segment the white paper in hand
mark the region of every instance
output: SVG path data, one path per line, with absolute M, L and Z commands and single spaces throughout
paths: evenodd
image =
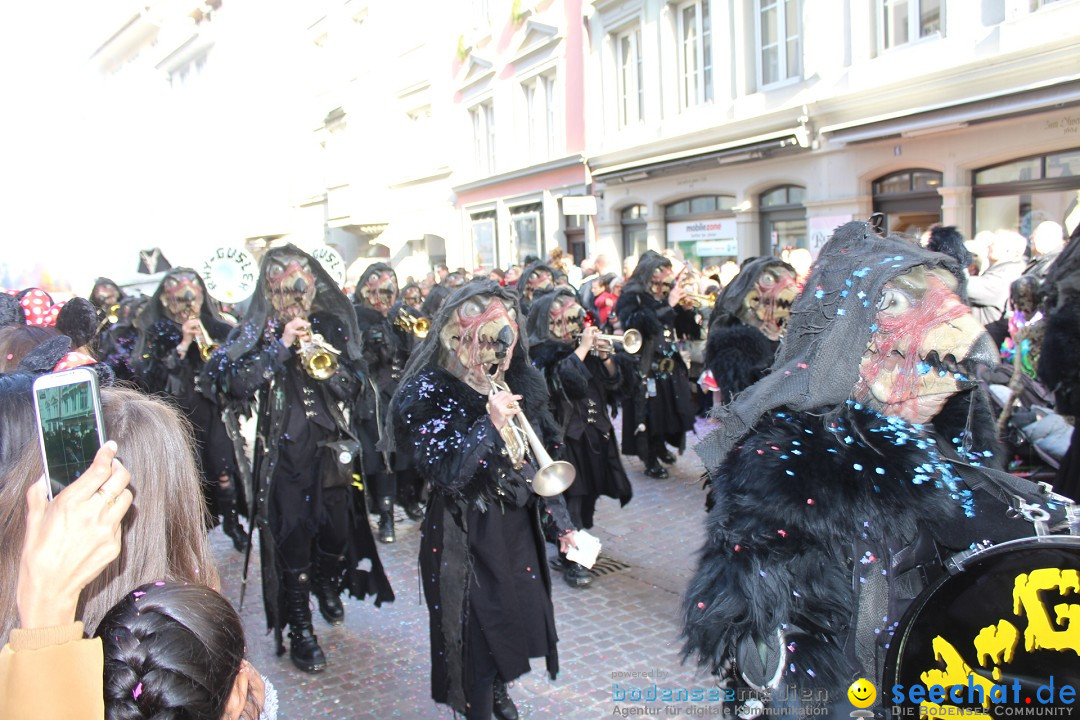
M 596 561 L 601 548 L 601 544 L 600 539 L 583 530 L 578 530 L 574 536 L 577 547 L 571 547 L 567 553 L 568 560 L 579 564 L 588 569 L 592 568 Z

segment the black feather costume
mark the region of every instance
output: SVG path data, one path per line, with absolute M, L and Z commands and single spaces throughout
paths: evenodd
M 1034 533 L 1029 522 L 1008 519 L 1001 495 L 972 487 L 1019 481 L 994 469 L 993 428 L 978 389 L 958 393 L 931 424 L 920 426 L 882 415 L 848 399 L 859 377 L 860 360 L 874 331 L 878 303 L 885 282 L 919 265 L 956 270 L 953 259 L 926 251 L 900 238 L 880 238 L 863 222 L 840 226 L 823 251 L 797 302 L 772 372 L 718 411 L 720 427 L 698 445 L 716 501 L 707 519 L 707 538 L 684 602 L 685 653 L 714 672 L 759 687 L 824 688 L 842 708 L 845 688 L 859 675 L 879 684 L 885 650 L 905 607 L 942 568 L 938 558 L 985 540 L 997 542 Z

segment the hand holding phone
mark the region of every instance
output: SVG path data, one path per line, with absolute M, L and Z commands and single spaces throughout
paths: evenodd
M 36 378 L 33 384 L 34 403 L 40 445 L 51 497 L 53 483 L 66 487 L 89 468 L 98 450 L 105 441 L 105 436 L 99 392 L 95 373 L 84 366 L 67 371 L 47 374 Z
M 17 589 L 17 604 L 21 628 L 53 627 L 73 623 L 80 592 L 118 556 L 121 548 L 121 522 L 134 499 L 128 487 L 131 475 L 115 457 L 116 443 L 108 442 L 97 452 L 91 467 L 50 502 L 46 497 L 44 477 L 27 491 L 27 521 Z

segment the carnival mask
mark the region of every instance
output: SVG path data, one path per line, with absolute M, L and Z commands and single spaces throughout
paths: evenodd
M 675 274 L 671 267 L 665 265 L 655 269 L 650 280 L 650 292 L 655 299 L 659 301 L 665 301 L 675 284 Z
M 279 320 L 287 322 L 298 317 L 306 318 L 310 312 L 316 293 L 315 277 L 306 257 L 287 253 L 268 256 L 265 267 L 269 299 Z
M 542 294 L 551 290 L 554 288 L 554 280 L 551 272 L 546 269 L 538 269 L 531 272 L 527 280 L 524 288 L 526 297 L 530 300 L 538 293 Z
M 466 300 L 455 309 L 441 331 L 440 338 L 447 370 L 479 392 L 487 395 L 490 391 L 489 377 L 508 369 L 518 337 L 518 329 L 515 310 L 512 302 L 493 295 L 477 295 Z
M 114 285 L 110 283 L 101 283 L 94 288 L 91 294 L 91 299 L 96 306 L 106 308 L 118 303 L 120 295 L 118 288 Z
M 403 304 L 416 310 L 420 310 L 423 304 L 423 295 L 419 287 L 411 286 L 402 291 L 402 300 Z
M 170 320 L 181 324 L 187 320 L 199 316 L 203 303 L 204 296 L 202 287 L 195 272 L 181 271 L 166 275 L 162 282 L 162 290 L 160 296 L 160 301 L 165 313 Z
M 398 290 L 396 278 L 391 271 L 372 272 L 360 290 L 361 297 L 365 305 L 386 316 L 396 299 Z
M 1015 310 L 1023 313 L 1024 319 L 1031 319 L 1039 309 L 1040 301 L 1040 280 L 1034 275 L 1023 275 L 1012 283 L 1010 287 L 1010 296 L 1012 304 Z
M 466 280 L 463 274 L 458 272 L 452 272 L 447 275 L 443 281 L 443 285 L 450 289 L 455 289 L 465 285 Z
M 797 296 L 798 290 L 795 274 L 781 265 L 772 265 L 763 269 L 755 280 L 754 284 L 744 297 L 738 316 L 743 323 L 757 328 L 772 341 L 777 341 L 783 336 L 790 314 L 792 304 Z
M 585 325 L 585 312 L 583 307 L 570 297 L 561 297 L 551 304 L 549 316 L 549 333 L 553 339 L 563 343 L 571 344 L 575 343 L 578 337 L 583 333 Z
M 933 419 L 953 394 L 976 385 L 975 365 L 996 363 L 996 351 L 989 336 L 956 294 L 957 281 L 948 271 L 919 266 L 886 282 L 879 302 L 873 334 L 860 364 L 860 378 L 852 395 L 855 399 L 886 415 L 895 416 L 920 425 Z

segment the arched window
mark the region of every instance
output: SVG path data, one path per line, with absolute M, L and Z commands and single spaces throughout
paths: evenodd
M 699 269 L 738 257 L 735 216 L 732 209 L 736 203 L 733 195 L 702 195 L 683 199 L 665 206 L 665 215 L 667 247 L 679 250 L 685 260 Z
M 761 254 L 779 256 L 783 249 L 789 247 L 809 248 L 806 214 L 804 204 L 805 188 L 797 185 L 783 185 L 766 190 L 759 195 L 759 202 L 761 234 Z
M 938 191 L 942 184 L 942 173 L 929 169 L 913 168 L 895 172 L 875 180 L 872 186 L 874 212 L 886 214 L 886 231 L 918 236 L 933 224 L 941 222 L 941 197 Z
M 647 218 L 647 207 L 643 205 L 634 205 L 621 210 L 621 216 L 623 247 L 623 258 L 638 257 L 648 249 L 646 224 Z

